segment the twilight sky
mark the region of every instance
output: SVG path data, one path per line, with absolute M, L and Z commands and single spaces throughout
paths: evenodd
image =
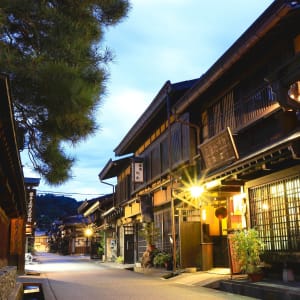
M 273 1 L 269 0 L 220 0 L 216 1 L 196 0 L 131 0 L 132 8 L 127 18 L 121 23 L 114 27 L 107 30 L 104 43 L 114 52 L 115 60 L 109 66 L 110 79 L 107 83 L 107 93 L 104 97 L 102 104 L 96 113 L 99 120 L 100 130 L 86 141 L 80 144 L 74 149 L 66 148 L 77 160 L 72 171 L 73 178 L 63 185 L 59 186 L 48 186 L 41 178 L 41 183 L 37 189 L 40 194 L 47 192 L 59 193 L 80 200 L 90 199 L 112 192 L 112 187 L 99 182 L 98 175 L 110 158 L 118 160 L 113 151 L 154 98 L 165 82 L 169 80 L 173 83 L 198 78 L 209 69 L 212 65 L 241 35 Z M 30 171 L 30 166 L 22 155 L 25 177 L 40 177 Z M 107 182 L 115 183 L 115 179 Z

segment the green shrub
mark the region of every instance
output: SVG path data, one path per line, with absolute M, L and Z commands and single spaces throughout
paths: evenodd
M 165 264 L 170 262 L 172 258 L 173 257 L 169 254 L 164 252 L 160 252 L 154 256 L 153 263 L 156 266 L 164 266 Z
M 116 262 L 120 264 L 123 264 L 124 262 L 124 257 L 123 256 L 119 256 L 116 258 Z

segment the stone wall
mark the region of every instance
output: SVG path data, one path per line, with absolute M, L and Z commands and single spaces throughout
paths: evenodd
M 7 300 L 14 289 L 16 285 L 17 268 L 14 266 L 5 266 L 7 267 L 0 268 L 0 300 Z

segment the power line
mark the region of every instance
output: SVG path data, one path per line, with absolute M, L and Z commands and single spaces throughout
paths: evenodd
M 71 196 L 69 195 L 73 195 L 76 194 L 74 195 L 90 196 L 103 196 L 106 194 L 100 194 L 86 193 L 70 192 L 63 192 L 47 191 L 37 190 L 37 193 L 40 194 L 48 193 L 51 194 L 68 195 Z

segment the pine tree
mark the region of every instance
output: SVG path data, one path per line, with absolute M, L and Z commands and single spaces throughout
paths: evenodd
M 74 146 L 94 133 L 98 126 L 95 119 L 95 111 L 100 103 L 105 92 L 106 79 L 108 75 L 107 66 L 112 59 L 111 51 L 102 45 L 104 31 L 106 27 L 118 24 L 127 14 L 130 7 L 128 0 L 0 0 L 0 71 L 10 75 L 11 89 L 18 130 L 19 149 L 26 149 L 35 169 L 50 184 L 56 185 L 67 181 L 71 176 L 71 168 L 74 162 L 74 158 L 69 156 L 63 148 L 69 145 Z

